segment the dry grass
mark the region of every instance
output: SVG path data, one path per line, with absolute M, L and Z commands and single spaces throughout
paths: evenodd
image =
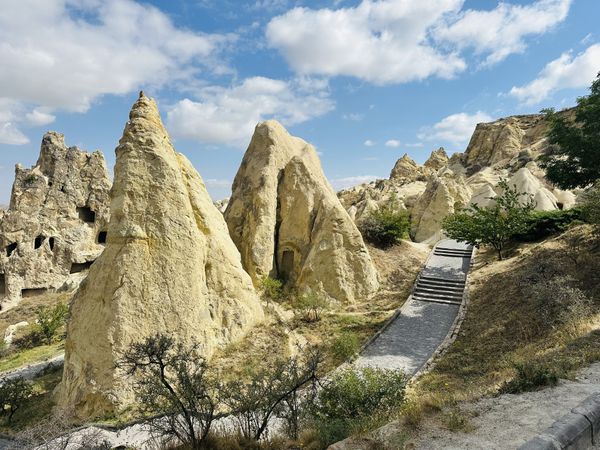
M 513 362 L 526 361 L 552 368 L 562 377 L 572 377 L 576 370 L 600 359 L 600 313 L 576 319 L 564 324 L 552 326 L 540 319 L 539 305 L 523 296 L 524 285 L 523 274 L 551 269 L 550 276 L 570 276 L 581 290 L 593 300 L 596 312 L 600 303 L 598 269 L 600 269 L 600 254 L 597 241 L 586 226 L 580 226 L 545 242 L 513 248 L 509 259 L 498 262 L 491 253 L 480 253 L 473 273 L 470 293 L 471 303 L 458 338 L 447 353 L 440 358 L 432 372 L 422 377 L 415 388 L 414 394 L 427 409 L 436 410 L 460 400 L 475 400 L 485 395 L 496 394 L 502 385 L 515 376 Z

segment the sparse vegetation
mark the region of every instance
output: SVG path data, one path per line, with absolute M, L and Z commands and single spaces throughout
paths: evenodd
M 41 307 L 37 312 L 37 325 L 42 338 L 47 345 L 52 344 L 58 331 L 65 326 L 68 313 L 68 306 L 64 303 L 59 303 L 52 307 Z
M 502 190 L 502 194 L 494 198 L 495 205 L 487 207 L 480 207 L 474 204 L 445 218 L 443 224 L 444 231 L 449 238 L 463 241 L 476 246 L 485 245 L 493 247 L 496 251 L 499 261 L 503 258 L 503 249 L 510 240 L 517 235 L 524 233 L 528 230 L 530 216 L 535 206 L 531 196 L 518 192 L 516 188 L 510 185 L 505 179 L 498 183 Z
M 298 297 L 294 305 L 303 320 L 307 322 L 316 322 L 320 320 L 323 312 L 330 308 L 330 304 L 324 297 L 312 292 L 308 292 Z
M 350 358 L 357 353 L 360 348 L 360 341 L 357 335 L 350 331 L 342 331 L 333 341 L 331 347 L 331 351 L 334 356 L 341 361 L 344 361 Z
M 410 230 L 410 213 L 406 210 L 400 209 L 396 197 L 392 196 L 389 201 L 378 209 L 367 214 L 359 223 L 359 228 L 365 240 L 381 248 L 387 248 L 400 242 L 402 239 L 407 238 Z
M 2 407 L 0 410 L 0 414 L 6 418 L 8 424 L 10 425 L 14 415 L 23 405 L 27 399 L 31 397 L 32 393 L 32 388 L 31 384 L 20 377 L 17 377 L 12 379 L 4 378 L 0 381 L 0 404 Z
M 591 188 L 585 193 L 585 197 L 582 206 L 582 217 L 589 223 L 594 226 L 596 232 L 600 231 L 600 183 L 596 183 L 596 185 Z
M 533 362 L 517 362 L 512 365 L 516 371 L 516 375 L 512 380 L 508 381 L 500 388 L 499 393 L 507 393 L 516 394 L 550 386 L 556 386 L 559 379 L 558 375 L 555 370 L 545 365 Z
M 260 281 L 260 289 L 263 296 L 265 298 L 268 300 L 279 301 L 283 296 L 283 284 L 281 280 L 275 279 L 265 276 Z

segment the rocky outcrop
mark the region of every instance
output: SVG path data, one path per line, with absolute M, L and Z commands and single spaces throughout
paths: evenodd
M 549 190 L 544 187 L 538 178 L 534 177 L 530 170 L 524 167 L 518 170 L 509 180 L 509 185 L 513 186 L 519 192 L 524 194 L 521 199 L 522 204 L 526 202 L 531 198 L 535 203 L 535 209 L 539 211 L 548 211 L 558 209 L 556 197 Z
M 405 153 L 396 163 L 391 171 L 389 179 L 398 183 L 404 184 L 416 181 L 423 178 L 422 168 Z
M 264 316 L 249 275 L 243 270 L 239 253 L 230 238 L 223 217 L 213 204 L 201 178 L 186 158 L 175 151 L 161 121 L 155 102 L 141 94 L 133 108 L 116 152 L 115 178 L 110 200 L 111 218 L 105 250 L 95 263 L 72 301 L 68 326 L 64 371 L 57 397 L 59 406 L 73 409 L 80 418 L 108 414 L 132 403 L 131 380 L 115 368 L 115 361 L 129 345 L 157 333 L 164 333 L 185 344 L 199 342 L 202 356 L 209 357 L 216 348 L 240 339 L 246 331 Z
M 416 242 L 435 242 L 441 238 L 441 226 L 444 218 L 455 211 L 456 209 L 467 205 L 472 195 L 471 191 L 465 183 L 464 177 L 449 170 L 447 170 L 439 175 L 433 174 L 430 179 L 424 192 L 417 202 L 412 211 L 411 220 L 411 235 Z
M 440 148 L 432 152 L 430 156 L 424 164 L 424 167 L 432 170 L 437 171 L 442 168 L 449 166 L 449 159 L 443 147 Z
M 311 291 L 340 302 L 353 302 L 358 298 L 371 296 L 378 288 L 377 274 L 358 229 L 340 203 L 324 175 L 315 149 L 303 140 L 292 136 L 276 121 L 268 121 L 258 125 L 234 181 L 232 195 L 224 215 L 231 235 L 241 253 L 244 266 L 255 282 L 266 276 L 283 279 L 287 288 L 302 292 Z
M 35 295 L 70 285 L 76 286 L 82 277 L 80 272 L 86 271 L 104 249 L 104 237 L 109 217 L 108 201 L 111 184 L 103 155 L 99 152 L 88 153 L 75 147 L 66 148 L 63 134 L 49 132 L 43 137 L 39 159 L 34 167 L 29 170 L 17 164 L 9 209 L 0 213 L 0 295 L 2 310 L 17 304 L 23 296 Z

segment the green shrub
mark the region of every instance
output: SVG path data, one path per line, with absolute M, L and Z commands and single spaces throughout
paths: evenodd
M 59 303 L 52 308 L 50 307 L 42 307 L 37 310 L 37 327 L 45 342 L 50 345 L 53 341 L 59 329 L 65 325 L 68 313 L 68 306 L 63 303 Z
M 585 192 L 583 196 L 583 201 L 581 206 L 582 214 L 582 218 L 587 222 L 593 225 L 597 228 L 600 228 L 600 181 L 595 186 Z
M 345 438 L 358 426 L 376 415 L 388 415 L 391 411 L 400 409 L 405 399 L 405 389 L 408 378 L 400 371 L 367 368 L 356 369 L 352 368 L 345 369 L 333 375 L 332 379 L 322 387 L 314 404 L 312 413 L 314 425 L 324 446 Z
M 357 353 L 360 347 L 360 342 L 358 336 L 354 333 L 349 331 L 345 331 L 335 338 L 331 346 L 331 351 L 334 356 L 339 360 L 343 361 L 347 360 Z
M 283 284 L 281 280 L 271 278 L 267 276 L 260 279 L 260 289 L 264 297 L 269 300 L 280 300 L 283 296 Z
M 308 292 L 297 298 L 294 306 L 298 311 L 305 322 L 316 322 L 320 320 L 323 312 L 330 306 L 328 301 L 321 296 L 311 292 Z
M 537 241 L 552 235 L 561 233 L 567 229 L 574 223 L 576 223 L 582 219 L 582 211 L 578 207 L 566 210 L 542 211 L 533 211 L 526 221 L 526 230 L 516 235 L 514 239 L 525 242 Z
M 379 209 L 369 213 L 359 221 L 359 228 L 365 240 L 378 247 L 386 248 L 398 243 L 404 238 L 408 238 L 410 227 L 410 215 L 408 211 L 400 209 L 394 196 L 387 203 Z
M 18 377 L 13 379 L 3 378 L 0 382 L 0 404 L 3 408 L 0 408 L 0 415 L 7 417 L 7 423 L 10 424 L 15 413 L 32 394 L 33 390 L 31 384 L 26 381 L 21 377 Z
M 516 394 L 536 390 L 543 387 L 550 386 L 556 386 L 559 379 L 557 372 L 552 368 L 532 362 L 518 362 L 513 364 L 514 368 L 517 372 L 515 377 L 503 385 L 500 389 L 499 393 L 507 393 Z

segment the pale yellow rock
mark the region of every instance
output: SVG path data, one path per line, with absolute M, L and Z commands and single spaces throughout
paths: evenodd
M 408 156 L 408 154 L 404 154 L 396 163 L 390 174 L 390 180 L 402 183 L 408 183 L 416 181 L 423 178 L 423 174 L 422 167 L 418 165 L 415 161 Z
M 458 208 L 463 207 L 468 204 L 472 195 L 471 191 L 465 183 L 464 177 L 460 176 L 449 170 L 445 170 L 440 176 L 432 174 L 426 187 L 425 191 L 419 199 L 412 211 L 411 220 L 411 234 L 416 242 L 429 242 L 433 243 L 441 238 L 442 223 L 444 218 L 448 215 L 454 212 Z
M 231 235 L 241 253 L 244 266 L 256 284 L 265 276 L 288 278 L 286 288 L 304 291 L 310 290 L 340 302 L 351 302 L 374 293 L 378 287 L 377 274 L 358 230 L 324 176 L 317 154 L 313 147 L 301 139 L 291 136 L 276 120 L 258 124 L 234 181 L 232 195 L 224 215 Z
M 449 160 L 448 156 L 443 147 L 442 147 L 432 152 L 430 156 L 424 164 L 424 167 L 432 170 L 437 171 L 449 165 Z
M 109 217 L 108 201 L 111 184 L 102 152 L 89 153 L 74 147 L 67 148 L 63 135 L 55 132 L 49 132 L 44 135 L 37 164 L 29 170 L 17 164 L 9 209 L 2 212 L 0 219 L 0 297 L 1 309 L 5 311 L 19 303 L 23 295 L 36 295 L 48 290 L 61 289 L 78 277 L 72 273 L 84 269 L 98 257 L 104 248 L 98 239 L 101 231 L 105 230 Z
M 199 342 L 203 356 L 209 357 L 215 349 L 237 340 L 264 316 L 249 275 L 242 268 L 240 256 L 229 236 L 223 217 L 213 204 L 199 175 L 185 157 L 176 153 L 164 128 L 154 101 L 142 95 L 133 108 L 116 152 L 115 180 L 111 195 L 111 219 L 108 229 L 108 241 L 104 252 L 91 268 L 88 276 L 73 299 L 68 327 L 63 378 L 57 394 L 58 406 L 72 409 L 81 418 L 109 414 L 132 403 L 131 380 L 115 369 L 115 362 L 128 346 L 156 333 L 164 333 L 185 344 Z
M 482 207 L 490 207 L 494 206 L 497 202 L 493 199 L 498 196 L 497 194 L 491 185 L 487 184 L 480 187 L 480 188 L 473 192 L 471 199 L 470 198 L 469 204 L 473 204 Z
M 539 179 L 534 176 L 528 169 L 524 167 L 517 171 L 509 180 L 509 184 L 517 189 L 518 192 L 526 194 L 532 198 L 536 204 L 535 209 L 539 211 L 548 211 L 558 209 L 556 198 L 548 189 L 543 186 Z M 522 204 L 527 201 L 529 197 L 523 196 L 521 200 Z

